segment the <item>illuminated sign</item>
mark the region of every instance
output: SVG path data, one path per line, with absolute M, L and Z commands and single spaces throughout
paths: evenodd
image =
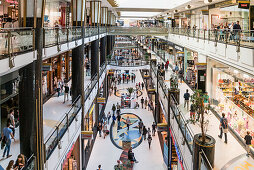
M 238 1 L 238 8 L 247 9 L 249 9 L 250 6 L 250 2 L 248 1 Z

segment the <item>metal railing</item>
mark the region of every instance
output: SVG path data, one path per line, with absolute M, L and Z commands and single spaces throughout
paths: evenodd
M 25 167 L 21 168 L 21 170 L 35 170 L 36 168 L 36 158 L 33 154 L 27 161 Z
M 199 162 L 199 169 L 202 170 L 212 170 L 213 169 L 204 151 L 201 149 L 199 153 L 199 159 L 200 157 Z
M 84 92 L 85 99 L 84 100 L 86 101 L 90 95 L 91 93 L 98 81 L 97 76 L 97 74 L 95 74 L 91 79 L 91 81 L 87 87 L 86 88 Z M 104 62 L 101 66 L 99 72 L 99 76 L 101 77 L 106 68 L 106 62 Z
M 248 46 L 253 47 L 254 45 L 254 30 L 232 30 L 232 31 L 229 29 L 207 29 L 209 30 L 203 29 L 197 29 L 179 28 L 171 28 L 169 31 L 169 33 L 173 34 L 182 35 L 195 38 L 211 41 L 229 44 L 240 46 Z
M 194 134 L 190 128 L 189 129 L 188 123 L 182 114 L 178 107 L 178 104 L 174 96 L 172 94 L 170 97 L 170 107 L 174 117 L 176 120 L 181 132 L 183 136 L 185 141 L 186 141 L 188 148 L 189 149 L 192 154 L 193 152 L 193 144 Z
M 34 29 L 30 28 L 9 28 L 11 29 L 5 28 L 1 28 L 0 31 L 0 59 L 9 58 L 7 57 L 18 55 L 16 54 L 24 53 L 29 51 L 33 51 L 35 46 L 34 39 Z
M 162 27 L 109 27 L 108 30 L 108 34 L 113 35 L 168 35 L 168 28 Z
M 81 98 L 79 95 L 73 103 L 71 108 L 70 109 L 64 116 L 49 137 L 45 143 L 45 150 L 46 160 L 48 160 L 50 156 L 58 145 L 60 141 L 77 115 L 81 108 Z
M 146 60 L 134 60 L 128 59 L 130 60 L 124 59 L 120 59 L 122 60 L 111 60 L 107 61 L 108 63 L 108 65 L 116 66 L 129 67 L 136 67 L 141 66 L 150 65 L 150 61 Z

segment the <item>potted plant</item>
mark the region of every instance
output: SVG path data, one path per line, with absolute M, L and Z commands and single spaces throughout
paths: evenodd
M 131 97 L 131 95 L 134 91 L 134 88 L 130 87 L 131 88 L 127 88 L 127 90 L 129 93 L 129 97 Z
M 192 121 L 196 122 L 195 121 L 200 123 L 201 133 L 195 135 L 193 141 L 194 139 L 193 146 L 193 152 L 194 156 L 193 163 L 193 169 L 198 169 L 200 156 L 200 151 L 203 150 L 208 160 L 212 167 L 214 167 L 215 144 L 215 139 L 211 136 L 207 134 L 206 133 L 208 129 L 209 120 L 205 120 L 205 116 L 208 112 L 210 110 L 210 106 L 204 103 L 204 98 L 206 94 L 204 94 L 203 95 L 202 90 L 195 90 L 193 95 L 191 97 L 192 104 L 194 105 L 195 110 L 197 117 L 197 119 Z

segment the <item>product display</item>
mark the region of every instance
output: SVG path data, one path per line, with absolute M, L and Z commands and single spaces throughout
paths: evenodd
M 250 135 L 254 137 L 254 118 L 253 109 L 254 103 L 253 101 L 254 87 L 247 83 L 239 81 L 234 82 L 235 79 L 229 75 L 219 75 L 224 78 L 222 78 L 218 80 L 218 86 L 216 89 L 216 100 L 217 98 L 219 104 L 215 107 L 216 110 L 221 116 L 224 112 L 230 126 L 240 137 L 244 138 L 244 137 L 247 133 L 247 131 L 250 131 Z M 254 147 L 254 141 L 252 141 L 252 147 Z

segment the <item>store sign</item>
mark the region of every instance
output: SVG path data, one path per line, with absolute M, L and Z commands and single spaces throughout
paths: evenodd
M 106 102 L 106 98 L 97 98 L 97 103 L 100 104 L 105 104 Z
M 42 71 L 52 71 L 52 64 L 50 63 L 43 63 L 42 67 Z
M 93 131 L 81 131 L 81 138 L 84 139 L 91 139 L 93 135 Z
M 184 48 L 177 45 L 174 45 L 174 48 L 179 51 L 184 51 Z
M 158 124 L 157 125 L 157 131 L 162 132 L 163 131 L 167 131 L 167 127 L 168 127 L 167 123 L 160 123 Z
M 248 1 L 238 1 L 238 8 L 247 9 L 249 9 L 250 6 L 250 2 Z
M 196 69 L 199 70 L 206 70 L 207 68 L 207 64 L 205 63 L 200 63 L 196 64 Z
M 148 89 L 148 94 L 154 94 L 155 93 L 155 89 Z

